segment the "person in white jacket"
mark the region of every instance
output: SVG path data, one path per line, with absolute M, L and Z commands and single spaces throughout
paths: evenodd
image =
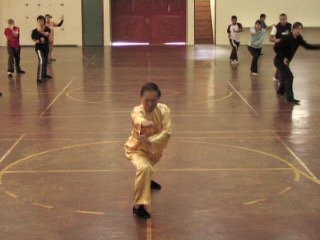
M 260 19 L 255 22 L 255 26 L 250 29 L 250 39 L 248 45 L 248 49 L 250 53 L 252 56 L 251 69 L 250 67 L 251 73 L 252 75 L 257 76 L 258 74 L 258 61 L 261 54 L 262 46 L 265 38 L 266 32 L 266 30 L 262 28 L 262 23 Z

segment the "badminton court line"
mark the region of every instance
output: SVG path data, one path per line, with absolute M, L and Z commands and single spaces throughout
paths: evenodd
M 298 162 L 308 173 L 317 183 L 320 183 L 320 181 L 312 172 L 306 165 L 294 152 L 281 138 L 276 132 L 273 132 L 273 133 L 277 139 L 287 150 Z
M 10 148 L 11 149 L 7 149 L 9 150 L 4 154 L 0 160 L 0 162 L 1 164 L 4 160 L 12 151 L 20 142 L 25 136 L 25 134 L 22 134 Z
M 75 79 L 74 77 L 62 90 L 54 99 L 46 108 L 40 115 L 40 117 L 43 117 L 44 115 L 56 101 L 63 93 L 71 84 Z
M 229 81 L 226 81 L 229 85 L 237 94 L 245 103 L 254 113 L 256 116 L 259 116 L 259 114 L 247 101 L 235 88 Z

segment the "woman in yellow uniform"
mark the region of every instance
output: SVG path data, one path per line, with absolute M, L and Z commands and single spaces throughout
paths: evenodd
M 127 158 L 132 162 L 136 169 L 135 190 L 135 204 L 133 208 L 133 214 L 142 218 L 149 218 L 151 217 L 146 208 L 151 202 L 151 189 L 161 190 L 161 185 L 151 180 L 151 176 L 154 171 L 154 167 L 159 161 L 162 155 L 162 152 L 167 145 L 171 135 L 171 128 L 170 109 L 165 104 L 159 103 L 161 92 L 158 86 L 154 83 L 147 83 L 142 88 L 140 94 L 142 104 L 133 108 L 131 115 L 133 129 L 129 138 L 124 147 Z

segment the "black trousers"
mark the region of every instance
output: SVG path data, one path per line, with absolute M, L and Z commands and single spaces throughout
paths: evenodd
M 262 48 L 255 48 L 248 46 L 248 49 L 249 51 L 252 56 L 251 69 L 250 67 L 251 72 L 258 73 L 258 61 L 261 54 L 261 52 Z
M 7 44 L 8 58 L 8 67 L 7 71 L 13 73 L 14 73 L 14 65 L 15 63 L 16 70 L 19 71 L 21 70 L 20 65 L 20 56 L 21 48 L 14 48 L 8 45 Z
M 274 64 L 279 72 L 279 77 L 280 75 L 279 81 L 280 79 L 279 84 L 277 92 L 281 94 L 285 93 L 287 98 L 294 98 L 293 87 L 293 81 L 294 77 L 293 74 L 288 66 L 284 64 L 283 60 L 281 60 L 277 58 L 274 59 Z
M 231 55 L 230 56 L 230 60 L 234 61 L 233 60 L 239 61 L 238 60 L 238 49 L 240 45 L 240 42 L 238 42 L 232 39 L 229 39 L 230 43 L 230 44 L 232 47 Z
M 37 76 L 37 80 L 42 80 L 47 74 L 47 67 L 48 55 L 49 49 L 47 48 L 36 48 L 35 50 L 37 54 L 38 58 L 38 67 Z

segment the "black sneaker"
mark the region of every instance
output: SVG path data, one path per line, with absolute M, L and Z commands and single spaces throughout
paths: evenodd
M 8 77 L 11 78 L 13 77 L 13 73 L 9 72 L 8 73 Z
M 292 98 L 294 97 L 289 97 L 288 99 L 287 97 L 287 102 L 289 102 L 295 104 L 299 104 L 300 102 L 300 100 L 296 99 Z
M 26 72 L 22 70 L 18 70 L 17 73 L 23 74 L 27 73 Z
M 152 217 L 151 216 L 145 209 L 143 205 L 141 205 L 141 206 L 137 208 L 133 207 L 133 215 L 137 216 L 138 217 L 147 219 Z
M 0 96 L 2 96 L 2 92 L 0 92 Z
M 152 180 L 151 181 L 151 189 L 160 190 L 161 190 L 161 185 L 156 182 Z

